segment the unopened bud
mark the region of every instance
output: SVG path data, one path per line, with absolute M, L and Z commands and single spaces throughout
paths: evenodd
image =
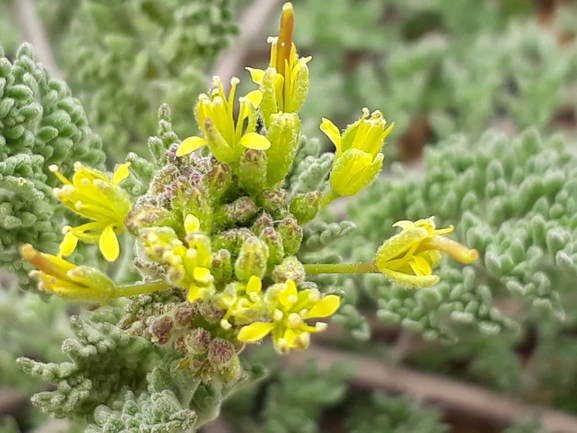
M 191 330 L 185 337 L 185 346 L 188 351 L 192 353 L 203 353 L 208 349 L 212 339 L 210 332 L 203 328 L 198 327 Z
M 275 267 L 272 273 L 272 278 L 275 283 L 283 283 L 288 280 L 292 280 L 296 284 L 298 285 L 304 282 L 306 274 L 304 267 L 300 261 L 294 256 L 290 256 L 285 258 L 281 264 Z
M 256 195 L 257 194 L 265 189 L 267 172 L 267 154 L 264 150 L 250 149 L 246 149 L 241 157 L 239 162 L 238 177 L 240 185 L 246 192 L 252 195 Z
M 265 227 L 261 232 L 259 238 L 264 241 L 268 248 L 269 253 L 268 262 L 268 267 L 270 268 L 281 263 L 283 259 L 284 255 L 284 249 L 281 237 L 279 235 L 272 227 Z
M 251 276 L 263 277 L 267 269 L 268 253 L 268 248 L 264 242 L 254 236 L 245 241 L 240 249 L 238 257 L 235 264 L 235 274 L 238 280 L 245 282 L 248 282 Z
M 230 252 L 225 249 L 221 249 L 214 254 L 212 260 L 212 265 L 211 272 L 217 282 L 227 282 L 232 280 L 233 276 L 233 265 Z
M 296 112 L 290 113 L 286 112 L 284 113 L 277 113 L 272 115 L 270 124 L 268 126 L 267 137 L 271 143 L 271 147 L 267 151 L 268 162 L 267 171 L 267 181 L 269 186 L 273 186 L 285 178 L 295 157 L 298 145 L 300 128 L 300 121 Z
M 187 302 L 179 305 L 174 309 L 173 314 L 174 319 L 177 325 L 184 327 L 189 326 L 194 317 L 198 315 L 198 311 L 194 307 L 195 304 L 192 304 Z
M 264 212 L 256 219 L 251 228 L 251 230 L 255 235 L 259 236 L 264 228 L 271 227 L 273 227 L 273 219 L 270 215 L 265 212 Z
M 186 181 L 178 179 L 174 186 L 174 193 L 172 197 L 171 204 L 175 212 L 179 213 L 183 220 L 190 214 L 194 215 L 200 221 L 200 229 L 206 233 L 210 233 L 212 225 L 212 209 L 209 197 L 205 189 L 198 185 L 193 185 Z
M 166 344 L 170 339 L 170 331 L 172 330 L 174 322 L 169 316 L 160 316 L 153 321 L 150 327 L 150 331 L 153 337 L 153 341 L 160 345 Z
M 314 218 L 320 210 L 320 203 L 322 195 L 320 191 L 315 191 L 297 195 L 292 201 L 289 209 L 297 219 L 299 224 L 303 224 Z
M 155 206 L 148 202 L 143 202 L 134 205 L 128 214 L 125 221 L 125 225 L 130 234 L 137 236 L 140 228 L 156 226 L 169 226 L 173 228 L 177 228 L 177 220 L 173 212 L 163 208 Z
M 284 218 L 288 215 L 289 203 L 286 190 L 282 189 L 278 189 L 274 190 L 270 190 L 266 191 L 259 195 L 259 203 L 267 213 L 269 213 L 273 218 L 278 219 Z
M 236 351 L 234 345 L 229 341 L 219 338 L 215 338 L 210 344 L 208 348 L 207 359 L 210 364 L 218 368 L 222 367 L 227 366 L 236 355 Z
M 217 161 L 207 173 L 203 176 L 203 183 L 210 197 L 213 201 L 217 201 L 224 196 L 234 187 L 233 176 L 232 172 L 229 166 L 225 163 Z
M 241 197 L 232 203 L 224 205 L 219 208 L 215 211 L 214 218 L 215 223 L 223 227 L 228 227 L 236 225 L 245 225 L 257 214 L 258 208 L 253 199 L 249 197 Z
M 289 217 L 280 221 L 275 230 L 280 234 L 283 244 L 285 255 L 294 255 L 298 251 L 303 239 L 303 231 L 301 226 L 300 226 L 295 218 Z

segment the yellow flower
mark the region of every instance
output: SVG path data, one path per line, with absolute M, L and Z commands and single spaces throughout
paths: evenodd
M 169 227 L 155 227 L 143 228 L 139 233 L 144 251 L 150 260 L 157 261 L 166 268 L 166 280 L 171 285 L 187 290 L 187 300 L 191 302 L 197 299 L 206 299 L 214 292 L 214 278 L 210 271 L 212 260 L 210 239 L 199 230 L 200 222 L 196 216 L 189 214 L 185 218 L 185 229 L 187 233 L 185 239 L 186 245 L 179 239 L 175 231 Z
M 220 323 L 224 329 L 230 329 L 232 325 L 229 320 L 234 319 L 234 324 L 247 324 L 252 322 L 259 318 L 265 311 L 265 307 L 262 294 L 262 282 L 260 278 L 253 275 L 246 284 L 238 282 L 231 283 L 226 286 L 224 290 L 216 295 L 216 306 L 226 311 Z
M 129 195 L 117 185 L 129 176 L 128 167 L 130 163 L 119 165 L 115 171 L 111 180 L 102 172 L 88 168 L 77 162 L 74 166 L 75 172 L 71 182 L 60 173 L 57 166 L 52 164 L 49 168 L 59 179 L 63 184 L 62 188 L 54 188 L 53 195 L 74 212 L 94 221 L 77 227 L 66 226 L 63 230 L 64 238 L 60 246 L 59 256 L 68 256 L 75 250 L 78 240 L 99 244 L 99 248 L 106 260 L 113 261 L 117 259 L 119 254 L 119 245 L 116 235 L 123 230 L 125 219 L 131 207 Z
M 375 179 L 381 168 L 384 158 L 380 151 L 384 140 L 395 124 L 391 124 L 387 129 L 385 120 L 380 111 L 375 111 L 369 116 L 369 110 L 365 107 L 360 119 L 347 127 L 342 136 L 339 130 L 330 120 L 323 118 L 320 129 L 326 134 L 336 147 L 335 157 L 329 181 L 332 189 L 332 196 L 326 196 L 331 200 L 339 196 L 350 196 L 357 193 Z
M 114 297 L 116 288 L 112 281 L 103 273 L 96 269 L 86 266 L 77 266 L 59 257 L 37 251 L 31 244 L 25 244 L 20 249 L 21 256 L 39 270 L 30 271 L 30 276 L 39 279 L 38 287 L 39 289 L 69 300 L 95 301 L 102 304 Z
M 212 153 L 219 161 L 234 165 L 243 153 L 245 148 L 264 150 L 270 148 L 270 141 L 265 137 L 255 132 L 257 119 L 256 106 L 246 97 L 239 97 L 240 109 L 236 121 L 234 115 L 234 100 L 236 88 L 239 82 L 238 78 L 231 79 L 231 89 L 227 98 L 225 94 L 220 77 L 214 76 L 213 81 L 215 88 L 210 92 L 210 96 L 205 94 L 200 95 L 195 108 L 197 122 L 203 137 L 189 137 L 182 142 L 177 151 L 177 156 L 183 156 L 207 144 Z
M 401 232 L 384 242 L 377 252 L 375 263 L 379 271 L 394 282 L 407 287 L 420 288 L 427 287 L 438 282 L 440 277 L 432 274 L 432 267 L 438 263 L 441 257 L 441 252 L 464 264 L 470 263 L 478 258 L 478 252 L 465 246 L 442 235 L 453 231 L 453 226 L 437 230 L 433 221 L 434 217 L 413 222 L 409 221 L 399 221 L 392 226 L 403 228 Z
M 258 342 L 271 332 L 275 348 L 282 353 L 288 352 L 292 349 L 303 349 L 309 346 L 310 332 L 318 332 L 327 328 L 326 323 L 318 322 L 313 326 L 308 325 L 304 320 L 312 318 L 322 318 L 330 316 L 337 310 L 340 304 L 340 298 L 335 295 L 327 295 L 323 297 L 317 289 L 309 289 L 298 291 L 295 284 L 292 280 L 287 280 L 286 283 L 278 283 L 268 288 L 264 297 L 270 321 L 258 321 L 244 327 L 240 331 L 237 337 L 239 341 L 248 342 Z
M 297 113 L 304 101 L 309 87 L 309 74 L 307 64 L 312 57 L 301 58 L 297 56 L 296 48 L 293 42 L 294 14 L 292 3 L 284 3 L 282 10 L 278 37 L 272 37 L 267 41 L 271 43 L 270 62 L 269 67 L 266 71 L 258 69 L 248 68 L 252 79 L 261 89 L 250 93 L 251 99 L 258 101 L 262 100 L 260 107 L 264 114 L 265 124 L 268 128 L 270 115 L 277 112 L 292 113 Z

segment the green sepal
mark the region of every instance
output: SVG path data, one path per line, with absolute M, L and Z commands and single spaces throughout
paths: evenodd
M 297 219 L 299 224 L 303 224 L 314 218 L 320 210 L 322 193 L 318 191 L 314 191 L 303 194 L 298 194 L 292 201 L 290 207 L 290 211 Z
M 298 251 L 303 239 L 303 230 L 294 217 L 288 217 L 281 220 L 276 227 L 276 231 L 280 234 L 283 244 L 284 250 L 286 255 L 294 255 Z
M 372 182 L 377 176 L 383 164 L 384 155 L 380 153 L 373 158 L 371 154 L 358 149 L 353 148 L 345 151 L 339 157 L 335 159 L 329 180 L 333 191 L 340 196 L 349 196 L 354 195 Z
M 267 267 L 268 257 L 269 255 L 268 248 L 263 241 L 255 237 L 249 237 L 243 244 L 240 249 L 238 257 L 235 263 L 235 275 L 239 281 L 248 282 L 251 276 L 256 276 L 260 278 L 264 277 Z
M 296 154 L 299 140 L 300 126 L 300 119 L 296 113 L 276 113 L 271 116 L 271 121 L 268 127 L 267 137 L 271 143 L 271 148 L 267 150 L 268 163 L 267 172 L 267 181 L 269 186 L 273 186 L 285 178 L 289 171 Z
M 241 188 L 251 195 L 256 195 L 265 189 L 267 177 L 267 156 L 269 153 L 261 150 L 251 149 L 246 149 L 239 161 L 238 177 Z

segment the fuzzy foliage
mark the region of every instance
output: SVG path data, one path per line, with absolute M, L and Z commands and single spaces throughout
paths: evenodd
M 73 161 L 80 161 L 101 168 L 104 160 L 100 138 L 89 128 L 85 112 L 77 99 L 72 96 L 67 84 L 50 78 L 43 67 L 35 63 L 31 45 L 25 44 L 20 47 L 13 62 L 6 58 L 0 48 L 0 266 L 19 276 L 21 287 L 27 287 L 29 283 L 21 261 L 17 259 L 17 248 L 21 243 L 31 242 L 49 251 L 54 251 L 57 245 L 59 229 L 63 216 L 63 209 L 51 195 L 51 187 L 56 186 L 56 179 L 47 168 L 54 163 L 66 174 L 71 173 Z
M 344 247 L 358 260 L 365 260 L 376 245 L 375 239 L 389 236 L 393 231 L 392 224 L 401 217 L 415 218 L 419 215 L 436 215 L 443 225 L 459 222 L 457 236 L 480 252 L 481 263 L 463 267 L 446 262 L 438 269 L 443 281 L 435 286 L 418 291 L 409 291 L 385 284 L 381 277 L 369 276 L 365 278 L 367 290 L 378 299 L 379 316 L 382 320 L 401 323 L 411 329 L 420 332 L 427 338 L 450 337 L 451 333 L 442 319 L 448 315 L 455 322 L 477 326 L 481 332 L 491 334 L 516 325 L 491 304 L 493 299 L 507 294 L 521 297 L 536 307 L 563 317 L 563 295 L 569 293 L 576 274 L 577 248 L 575 226 L 575 158 L 567 149 L 562 139 L 555 137 L 546 142 L 531 129 L 512 141 L 491 132 L 474 144 L 463 138 L 454 138 L 425 153 L 425 176 L 421 178 L 402 172 L 402 180 L 382 180 L 369 189 L 368 194 L 349 207 L 349 213 L 359 227 Z M 353 249 L 360 243 L 367 245 L 367 249 Z
M 172 105 L 179 131 L 190 134 L 195 131 L 190 112 L 191 97 L 205 88 L 206 82 L 203 72 L 237 31 L 232 19 L 229 0 L 210 1 L 206 0 L 158 2 L 135 0 L 120 3 L 108 0 L 83 0 L 75 10 L 68 34 L 61 38 L 60 52 L 67 80 L 90 114 L 91 123 L 107 144 L 107 152 L 117 161 L 122 159 L 129 149 L 142 150 L 142 145 L 153 131 L 155 109 L 164 101 Z M 43 4 L 47 20 L 57 14 L 56 5 Z

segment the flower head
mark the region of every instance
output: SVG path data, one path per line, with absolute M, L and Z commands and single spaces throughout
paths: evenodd
M 330 177 L 331 189 L 339 196 L 348 196 L 356 194 L 373 180 L 381 169 L 384 157 L 380 152 L 383 141 L 392 129 L 394 124 L 387 128 L 385 120 L 380 111 L 375 111 L 369 116 L 369 110 L 365 108 L 359 120 L 348 126 L 342 135 L 339 130 L 330 120 L 323 118 L 320 128 L 334 144 L 336 149 L 333 167 Z
M 340 298 L 335 295 L 327 295 L 323 297 L 317 289 L 309 289 L 298 291 L 295 284 L 292 280 L 287 280 L 286 283 L 278 283 L 268 288 L 264 296 L 264 300 L 270 321 L 260 321 L 254 322 L 242 328 L 237 337 L 239 341 L 248 342 L 257 342 L 271 332 L 275 348 L 283 354 L 293 349 L 303 349 L 308 347 L 311 333 L 326 329 L 326 323 L 318 322 L 313 326 L 307 324 L 306 319 L 330 317 L 340 306 Z
M 229 164 L 236 164 L 245 148 L 264 150 L 270 148 L 270 141 L 265 137 L 255 132 L 257 119 L 256 106 L 246 97 L 239 97 L 240 108 L 238 116 L 235 120 L 234 111 L 234 100 L 236 89 L 239 81 L 236 77 L 231 79 L 231 89 L 227 98 L 225 94 L 220 77 L 214 76 L 213 81 L 215 87 L 209 95 L 201 94 L 195 108 L 197 122 L 203 137 L 189 137 L 183 141 L 177 151 L 177 156 L 183 156 L 207 144 L 214 156 L 220 161 Z
M 442 236 L 453 231 L 453 226 L 437 230 L 433 221 L 434 217 L 413 222 L 409 221 L 399 221 L 392 226 L 402 227 L 402 231 L 384 242 L 377 252 L 375 263 L 379 271 L 394 282 L 404 286 L 418 288 L 428 287 L 438 282 L 440 277 L 432 274 L 432 267 L 438 263 L 441 257 L 441 252 L 465 264 L 470 263 L 478 258 L 478 252 L 446 237 Z
M 216 295 L 216 305 L 226 311 L 220 323 L 224 329 L 228 329 L 232 327 L 231 320 L 236 324 L 247 324 L 256 320 L 264 314 L 265 310 L 265 306 L 262 293 L 262 282 L 260 278 L 253 275 L 246 284 L 238 282 L 231 283 L 226 286 L 224 290 Z
M 296 48 L 293 42 L 294 16 L 292 3 L 284 3 L 282 10 L 278 37 L 271 37 L 268 41 L 271 45 L 269 69 L 265 70 L 247 68 L 251 74 L 252 80 L 262 88 L 251 94 L 251 99 L 258 100 L 262 99 L 261 106 L 267 128 L 270 115 L 278 112 L 291 113 L 297 113 L 304 101 L 309 87 L 309 74 L 307 64 L 312 57 L 298 58 Z
M 78 240 L 99 244 L 99 248 L 106 260 L 113 261 L 117 259 L 119 254 L 119 244 L 116 235 L 122 231 L 126 216 L 130 209 L 131 204 L 128 194 L 117 185 L 129 176 L 128 167 L 130 163 L 118 165 L 111 180 L 102 172 L 86 167 L 77 162 L 74 166 L 75 172 L 71 182 L 58 171 L 58 167 L 54 165 L 49 167 L 64 185 L 60 188 L 54 188 L 53 193 L 63 204 L 74 212 L 94 221 L 77 227 L 65 226 L 63 230 L 64 238 L 60 246 L 59 256 L 68 256 L 75 250 Z
M 77 266 L 59 257 L 38 251 L 29 244 L 25 244 L 20 249 L 21 256 L 38 269 L 30 272 L 30 276 L 39 279 L 38 287 L 39 289 L 69 300 L 95 301 L 104 304 L 109 299 L 113 298 L 116 287 L 106 275 L 98 270 L 87 266 Z

